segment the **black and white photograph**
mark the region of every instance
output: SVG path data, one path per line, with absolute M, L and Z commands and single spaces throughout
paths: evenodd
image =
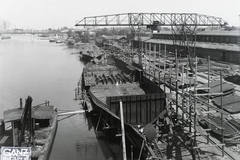
M 240 160 L 240 0 L 234 0 L 170 0 L 166 1 L 158 0 L 145 1 L 141 0 L 91 0 L 87 1 L 79 0 L 0 0 L 0 160 Z

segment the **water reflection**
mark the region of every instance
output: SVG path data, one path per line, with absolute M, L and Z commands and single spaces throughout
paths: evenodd
M 33 106 L 44 102 L 49 99 L 51 105 L 53 105 L 60 110 L 80 110 L 81 108 L 78 101 L 73 101 L 74 95 L 74 90 L 77 86 L 78 81 L 84 65 L 79 60 L 78 55 L 72 55 L 73 52 L 77 52 L 77 50 L 75 49 L 49 42 L 45 40 L 38 40 L 36 36 L 34 38 L 30 35 L 13 35 L 11 39 L 6 41 L 0 40 L 0 118 L 3 117 L 2 112 L 7 109 L 19 107 L 19 99 L 21 98 L 25 99 L 29 95 L 33 97 Z M 76 114 L 67 116 L 59 117 L 59 123 L 57 132 L 50 157 L 50 160 L 64 160 L 68 159 L 73 160 L 77 160 L 82 159 L 87 160 L 98 159 L 102 160 L 109 159 L 115 159 L 108 147 L 105 143 L 105 139 L 100 139 L 96 136 L 91 119 L 84 114 Z

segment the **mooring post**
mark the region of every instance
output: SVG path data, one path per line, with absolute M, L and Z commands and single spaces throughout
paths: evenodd
M 133 145 L 131 145 L 131 160 L 135 160 L 133 158 Z
M 126 154 L 126 150 L 125 137 L 124 121 L 123 113 L 122 100 L 120 100 L 120 111 L 121 125 L 122 139 L 123 153 L 123 160 L 127 160 Z
M 78 88 L 76 88 L 72 91 L 75 91 L 75 98 L 72 100 L 77 100 L 78 98 Z
M 22 109 L 22 98 L 20 98 L 20 109 Z

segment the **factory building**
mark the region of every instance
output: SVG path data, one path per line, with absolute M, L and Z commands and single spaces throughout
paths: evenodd
M 208 31 L 204 31 L 196 32 L 196 36 L 195 55 L 202 58 L 206 58 L 210 56 L 212 60 L 225 62 L 229 62 L 237 64 L 240 64 L 240 35 L 239 31 L 235 30 L 212 30 Z M 175 39 L 179 39 L 180 35 L 174 35 L 173 35 L 171 31 L 162 31 L 159 33 L 154 33 L 153 32 L 152 37 L 141 37 L 140 43 L 136 38 L 133 43 L 135 47 L 142 46 L 144 50 L 146 47 L 149 51 L 149 49 L 151 45 L 151 50 L 154 50 L 156 44 L 156 51 L 163 50 L 166 44 L 166 50 L 169 52 L 175 52 L 175 47 L 177 47 L 180 51 L 182 46 L 178 46 L 174 46 L 173 43 L 174 36 L 175 36 Z

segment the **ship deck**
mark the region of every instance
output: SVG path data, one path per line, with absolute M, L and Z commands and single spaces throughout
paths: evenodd
M 102 84 L 91 87 L 90 90 L 95 96 L 96 97 L 104 103 L 106 104 L 106 97 L 113 96 L 118 96 L 135 95 L 142 95 L 146 93 L 141 89 L 137 83 L 133 82 L 134 83 L 118 84 L 112 84 L 102 85 Z

